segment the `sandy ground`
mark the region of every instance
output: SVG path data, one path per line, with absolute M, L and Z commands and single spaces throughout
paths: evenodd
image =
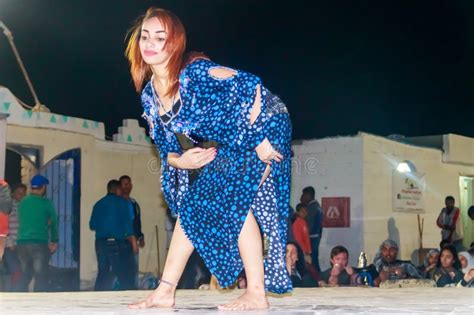
M 248 314 L 381 314 L 474 314 L 474 289 L 458 288 L 385 289 L 373 288 L 316 288 L 314 289 L 295 289 L 291 295 L 269 297 L 271 307 L 268 311 L 254 312 L 245 312 Z M 135 310 L 128 310 L 127 304 L 147 295 L 148 291 L 83 292 L 61 293 L 0 293 L 0 315 L 21 314 L 35 315 L 40 314 L 99 314 L 103 315 L 130 314 L 204 314 L 226 313 L 230 312 L 220 312 L 216 309 L 217 305 L 231 300 L 243 292 L 238 290 L 224 292 L 203 290 L 179 290 L 177 294 L 176 308 L 167 310 L 157 309 Z M 242 312 L 231 312 L 234 314 Z

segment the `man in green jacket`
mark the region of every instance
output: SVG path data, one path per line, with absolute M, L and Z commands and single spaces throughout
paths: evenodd
M 48 179 L 41 175 L 35 175 L 31 181 L 31 194 L 22 199 L 19 205 L 18 212 L 19 223 L 17 241 L 17 249 L 22 271 L 22 276 L 19 282 L 19 290 L 24 292 L 28 291 L 28 286 L 34 276 L 35 281 L 34 288 L 34 292 L 42 292 L 47 291 L 48 277 L 48 268 L 50 255 L 56 251 L 58 239 L 58 223 L 56 211 L 52 202 L 48 199 L 44 197 L 46 192 L 46 187 L 49 183 Z

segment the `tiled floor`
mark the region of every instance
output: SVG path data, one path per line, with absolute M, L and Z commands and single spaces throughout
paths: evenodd
M 360 288 L 324 288 L 322 289 L 297 289 L 290 295 L 279 297 L 269 296 L 271 306 L 270 310 L 262 312 L 246 312 L 254 314 L 351 314 L 459 314 L 474 314 L 474 289 L 456 288 L 388 289 Z M 143 310 L 128 310 L 127 304 L 146 295 L 147 291 L 109 292 L 40 293 L 0 293 L 0 315 L 21 314 L 33 315 L 40 314 L 59 314 L 63 315 L 96 314 L 106 315 L 143 314 L 206 314 L 223 313 L 216 310 L 216 305 L 229 301 L 241 294 L 238 290 L 228 292 L 212 291 L 182 290 L 177 293 L 177 304 L 175 309 L 167 310 L 149 309 Z

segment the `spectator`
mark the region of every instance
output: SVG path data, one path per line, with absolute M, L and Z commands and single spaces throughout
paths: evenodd
M 9 230 L 9 215 L 11 211 L 11 201 L 10 188 L 7 182 L 0 180 L 0 261 L 2 261 L 4 254 L 6 245 L 6 241 Z
M 21 277 L 18 283 L 18 290 L 26 292 L 33 277 L 34 279 L 34 291 L 39 292 L 47 291 L 49 262 L 50 255 L 56 251 L 58 240 L 58 221 L 56 211 L 52 202 L 45 197 L 47 186 L 49 182 L 43 175 L 35 175 L 31 180 L 31 194 L 23 198 L 18 207 L 18 218 L 19 222 L 17 238 L 17 252 L 21 267 Z
M 461 267 L 464 274 L 464 276 L 460 283 L 459 282 L 458 286 L 469 287 L 474 287 L 474 257 L 468 252 L 460 252 L 458 256 L 460 261 Z
M 418 267 L 418 271 L 424 276 L 424 278 L 430 279 L 430 272 L 435 269 L 439 258 L 439 250 L 437 249 L 431 249 L 427 254 L 422 265 Z
M 121 193 L 121 186 L 119 181 L 115 180 L 110 180 L 107 185 L 107 194 L 94 205 L 89 224 L 91 230 L 95 231 L 95 245 L 98 267 L 98 273 L 95 285 L 95 290 L 112 290 L 114 277 L 117 277 L 120 285 L 120 289 L 126 290 L 135 289 L 136 287 L 134 254 L 137 244 L 134 233 L 128 205 L 124 198 L 120 197 Z
M 447 240 L 442 240 L 439 245 L 439 250 L 443 249 L 444 247 L 450 244 L 451 243 Z
M 458 250 L 462 249 L 463 229 L 460 214 L 460 209 L 455 206 L 455 199 L 451 196 L 447 196 L 445 199 L 445 205 L 446 207 L 442 209 L 437 219 L 437 224 L 440 229 L 441 227 L 441 238 L 454 245 Z
M 134 269 L 136 281 L 138 284 L 139 260 L 139 248 L 144 248 L 145 242 L 144 235 L 142 231 L 141 216 L 141 211 L 140 207 L 138 203 L 135 199 L 130 197 L 133 187 L 132 180 L 130 176 L 126 175 L 122 175 L 119 179 L 121 186 L 122 197 L 126 200 L 130 209 L 131 215 L 133 222 L 133 233 L 138 243 L 138 246 L 134 247 L 136 251 L 134 251 L 135 265 L 135 269 Z
M 4 254 L 6 245 L 6 240 L 8 233 L 9 228 L 8 227 L 8 216 L 9 215 L 4 212 L 0 212 L 0 261 L 4 260 L 3 259 Z
M 12 191 L 12 202 L 11 211 L 9 217 L 9 232 L 7 237 L 6 244 L 5 257 L 4 257 L 6 265 L 10 275 L 10 281 L 8 285 L 8 291 L 18 291 L 18 284 L 21 277 L 21 268 L 20 263 L 17 252 L 16 245 L 18 230 L 18 207 L 21 200 L 25 197 L 27 190 L 27 186 L 23 184 L 15 185 Z
M 121 185 L 121 189 L 122 197 L 128 202 L 131 209 L 131 213 L 133 214 L 133 228 L 134 234 L 137 240 L 139 247 L 142 248 L 145 246 L 145 242 L 144 235 L 142 231 L 141 216 L 141 209 L 138 203 L 135 199 L 130 196 L 131 192 L 132 192 L 133 186 L 131 178 L 127 175 L 123 175 L 118 179 Z
M 321 270 L 319 260 L 319 247 L 322 235 L 323 227 L 323 216 L 320 204 L 315 198 L 315 190 L 312 186 L 308 186 L 303 189 L 302 194 L 300 198 L 300 202 L 308 207 L 308 215 L 306 219 L 308 223 L 308 227 L 310 235 L 311 249 L 311 254 L 312 262 L 316 269 L 320 274 Z
M 348 251 L 345 247 L 341 246 L 336 246 L 331 250 L 330 257 L 330 261 L 331 267 L 322 273 L 321 276 L 320 286 L 350 286 L 355 284 L 356 273 L 354 271 L 351 266 L 348 265 L 348 261 L 349 255 Z
M 306 266 L 313 266 L 310 264 L 306 264 L 304 258 L 304 254 L 300 246 L 295 242 L 291 241 L 287 243 L 286 250 L 286 264 L 292 283 L 292 287 L 317 287 L 318 285 L 317 279 L 313 276 Z
M 296 218 L 293 224 L 292 228 L 294 237 L 296 241 L 303 251 L 304 255 L 305 261 L 311 263 L 311 246 L 309 237 L 308 224 L 306 220 L 305 220 L 307 216 L 308 212 L 307 211 L 307 207 L 300 203 L 296 208 Z
M 474 257 L 471 256 L 467 251 L 463 251 L 458 254 L 458 256 L 460 263 L 462 271 L 465 274 L 469 272 L 471 268 L 474 268 Z
M 465 274 L 464 274 L 463 278 L 457 285 L 457 286 L 466 287 L 474 287 L 474 266 Z
M 420 279 L 424 277 L 418 272 L 416 267 L 411 264 L 411 262 L 403 261 L 397 259 L 398 253 L 398 244 L 392 240 L 388 239 L 383 242 L 380 247 L 380 251 L 381 255 L 379 259 L 375 262 L 376 271 L 378 272 L 378 275 L 374 281 L 375 286 L 379 286 L 382 281 L 389 280 L 398 280 L 412 278 Z
M 440 256 L 437 263 L 437 268 L 433 271 L 431 279 L 435 281 L 438 287 L 455 286 L 462 281 L 463 275 L 460 270 L 461 266 L 458 257 L 456 249 L 453 245 L 446 245 L 441 251 Z

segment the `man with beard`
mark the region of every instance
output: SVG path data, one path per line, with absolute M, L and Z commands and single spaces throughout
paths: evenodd
M 397 243 L 392 240 L 388 239 L 381 244 L 380 249 L 380 257 L 375 263 L 376 270 L 378 273 L 378 275 L 374 281 L 375 286 L 379 286 L 381 282 L 388 280 L 398 280 L 414 278 L 415 279 L 420 279 L 424 277 L 418 272 L 416 267 L 410 262 L 404 261 L 397 259 L 399 249 Z

